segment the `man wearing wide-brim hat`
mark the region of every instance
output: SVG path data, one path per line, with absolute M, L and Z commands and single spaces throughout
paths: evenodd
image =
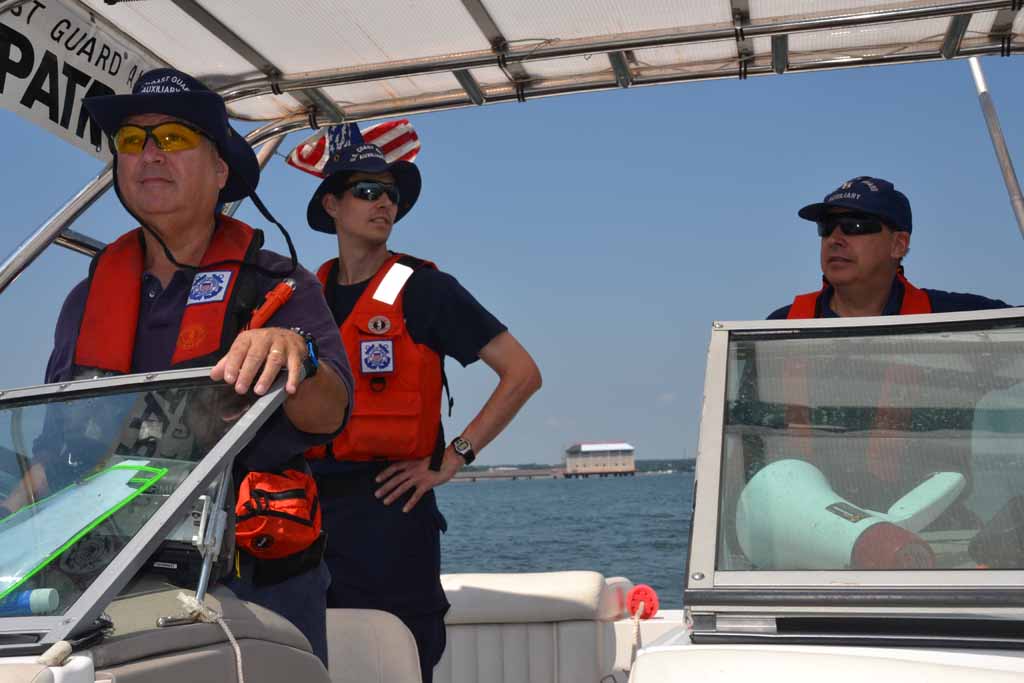
M 71 291 L 61 311 L 45 381 L 64 381 L 97 372 L 121 374 L 213 365 L 211 379 L 231 383 L 238 394 L 265 394 L 280 372 L 287 372 L 287 399 L 235 460 L 236 475 L 281 471 L 311 446 L 326 442 L 340 431 L 349 413 L 352 379 L 337 330 L 314 277 L 290 258 L 262 249 L 263 233 L 218 212 L 218 204 L 250 197 L 268 220 L 273 220 L 255 193 L 260 171 L 253 149 L 229 124 L 223 99 L 187 74 L 168 68 L 143 74 L 130 94 L 85 98 L 84 106 L 113 142 L 117 196 L 142 227 L 119 238 L 95 258 L 88 278 Z M 294 622 L 310 641 L 314 651 L 326 664 L 325 588 L 330 579 L 322 561 L 322 539 L 302 551 L 277 560 L 240 551 L 230 585 L 239 596 L 275 610 Z M 246 329 L 253 311 L 285 277 L 294 280 L 294 295 L 258 329 Z
M 356 130 L 354 142 L 331 152 L 323 180 L 308 204 L 307 217 L 312 229 L 337 236 L 338 257 L 323 263 L 317 274 L 340 330 L 355 377 L 355 410 L 348 426 L 331 444 L 308 453 L 322 496 L 325 525 L 332 540 L 325 555 L 334 579 L 327 598 L 329 607 L 374 608 L 393 612 L 410 628 L 418 644 L 423 681 L 428 683 L 445 647 L 444 615 L 449 606 L 440 583 L 440 533 L 447 527 L 432 490 L 450 479 L 498 435 L 542 382 L 536 364 L 511 333 L 453 278 L 427 261 L 388 250 L 393 225 L 408 216 L 421 191 L 419 168 L 406 160 L 389 163 L 376 145 L 362 143 Z M 481 359 L 500 377 L 496 389 L 472 420 L 448 443 L 440 424 L 444 356 L 451 356 L 465 366 Z

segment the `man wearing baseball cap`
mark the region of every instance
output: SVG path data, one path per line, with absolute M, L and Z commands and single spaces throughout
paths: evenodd
M 266 394 L 280 371 L 287 373 L 287 399 L 235 459 L 234 474 L 246 484 L 255 476 L 294 471 L 316 491 L 302 455 L 310 446 L 327 442 L 341 430 L 349 413 L 352 379 L 339 335 L 315 277 L 297 264 L 290 238 L 278 223 L 293 255 L 289 258 L 262 248 L 262 232 L 219 212 L 219 205 L 249 197 L 268 220 L 276 223 L 255 193 L 261 170 L 251 146 L 230 126 L 223 98 L 192 77 L 175 69 L 156 69 L 141 76 L 130 94 L 86 98 L 82 104 L 111 140 L 114 151 L 115 191 L 123 206 L 140 226 L 117 239 L 95 257 L 88 277 L 70 292 L 61 310 L 46 374 L 47 383 L 100 375 L 148 372 L 212 365 L 211 379 L 232 384 L 237 394 Z M 284 557 L 247 551 L 240 540 L 229 585 L 242 598 L 270 608 L 292 621 L 310 641 L 314 653 L 326 664 L 326 589 L 330 578 L 323 561 L 323 537 Z M 259 329 L 249 329 L 254 311 L 288 277 L 295 292 Z M 265 546 L 292 547 L 267 535 L 260 542 Z M 46 489 L 45 468 L 34 485 Z M 309 523 L 319 528 L 319 511 Z M 310 508 L 319 510 L 311 495 Z
M 844 183 L 819 202 L 804 207 L 797 213 L 801 218 L 815 222 L 821 242 L 820 252 L 823 286 L 820 290 L 796 296 L 792 303 L 773 312 L 768 319 L 785 319 L 898 315 L 1004 308 L 1009 304 L 977 295 L 916 288 L 905 278 L 901 263 L 908 251 L 913 227 L 911 208 L 907 197 L 888 181 L 867 176 L 858 176 Z
M 502 431 L 541 383 L 539 369 L 515 337 L 454 278 L 426 261 L 387 249 L 394 224 L 406 217 L 418 199 L 422 181 L 417 165 L 400 159 L 389 164 L 379 147 L 364 142 L 353 125 L 350 142 L 342 141 L 332 150 L 324 171 L 326 176 L 309 201 L 306 218 L 313 229 L 336 237 L 338 256 L 325 262 L 317 271 L 355 373 L 354 413 L 348 427 L 328 446 L 307 453 L 320 488 L 325 525 L 331 540 L 325 556 L 332 574 L 328 607 L 381 609 L 397 615 L 413 633 L 417 644 L 423 683 L 429 683 L 446 646 L 444 616 L 449 606 L 440 581 L 440 532 L 447 528 L 432 489 L 448 481 Z M 499 376 L 496 388 L 472 420 L 448 443 L 440 424 L 445 355 L 467 366 L 480 358 Z

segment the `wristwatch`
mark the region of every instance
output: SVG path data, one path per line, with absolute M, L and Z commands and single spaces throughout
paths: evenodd
M 460 435 L 454 439 L 451 443 L 453 450 L 464 459 L 466 465 L 470 465 L 474 462 L 476 455 L 470 442 Z
M 313 336 L 299 327 L 293 327 L 289 329 L 302 337 L 306 345 L 307 355 L 303 360 L 304 379 L 309 379 L 316 375 L 319 366 L 317 342 Z

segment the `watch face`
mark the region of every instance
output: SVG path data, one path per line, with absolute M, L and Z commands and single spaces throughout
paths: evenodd
M 471 446 L 468 441 L 467 441 L 461 437 L 457 437 L 452 442 L 453 449 L 460 455 L 464 455 L 472 450 Z

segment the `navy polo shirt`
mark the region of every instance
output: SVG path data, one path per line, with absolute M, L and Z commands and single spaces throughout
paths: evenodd
M 929 297 L 933 313 L 955 312 L 1008 308 L 1012 306 L 1000 300 L 990 299 L 979 295 L 930 289 L 922 289 Z M 904 285 L 895 278 L 886 304 L 881 315 L 898 315 L 903 301 Z M 829 306 L 834 289 L 828 285 L 819 300 L 820 318 L 840 318 Z M 787 319 L 791 305 L 787 305 L 769 314 L 767 320 Z
M 169 369 L 194 274 L 194 270 L 177 270 L 165 289 L 157 278 L 148 273 L 143 274 L 141 301 L 132 364 L 132 373 L 155 372 Z M 317 339 L 320 361 L 335 369 L 352 397 L 353 384 L 352 376 L 337 327 L 322 295 L 322 288 L 314 275 L 300 266 L 290 275 L 296 281 L 296 289 L 290 300 L 269 319 L 265 327 L 300 327 Z M 297 454 L 326 441 L 326 436 L 302 432 L 293 425 L 283 410 L 278 409 L 239 456 L 239 462 L 250 470 L 270 470 L 280 467 Z M 54 346 L 46 369 L 45 382 L 50 383 L 72 380 L 74 371 L 74 354 L 88 291 L 88 281 L 84 280 L 71 290 L 64 303 L 55 329 Z M 254 261 L 261 267 L 279 273 L 291 266 L 288 258 L 267 250 L 260 250 Z M 259 273 L 254 276 L 260 297 L 274 287 L 278 281 Z M 346 423 L 351 410 L 351 400 L 345 418 Z
M 492 340 L 508 328 L 485 308 L 451 275 L 433 268 L 424 267 L 416 270 L 409 278 L 403 290 L 403 309 L 407 331 L 414 342 L 426 345 L 443 358 L 449 355 L 465 367 L 479 359 L 479 352 Z M 368 287 L 370 279 L 362 282 L 349 285 L 335 284 L 331 299 L 331 308 L 336 325 L 340 327 Z M 315 473 L 321 476 L 347 474 L 367 468 L 365 463 L 318 460 L 310 463 Z

